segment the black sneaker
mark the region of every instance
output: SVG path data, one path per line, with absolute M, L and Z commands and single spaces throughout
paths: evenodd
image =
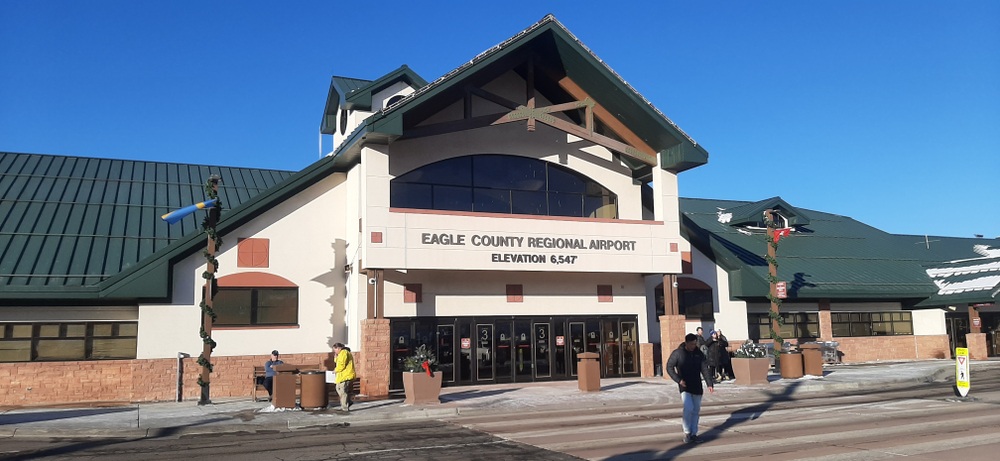
M 690 437 L 690 441 L 693 443 L 700 443 L 704 442 L 703 438 L 702 440 L 698 435 L 691 435 Z
M 683 443 L 692 443 L 693 441 L 692 437 L 689 434 L 685 433 L 683 439 Z

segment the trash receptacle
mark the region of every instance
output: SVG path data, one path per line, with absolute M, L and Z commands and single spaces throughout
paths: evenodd
M 317 370 L 311 370 L 309 371 L 301 371 L 300 376 L 301 389 L 300 398 L 300 408 L 307 409 L 326 408 L 328 401 L 328 396 L 326 388 L 325 372 Z
M 799 344 L 799 348 L 802 352 L 803 364 L 803 371 L 805 375 L 818 376 L 823 376 L 823 360 L 822 353 L 820 349 L 820 344 L 815 342 L 811 342 L 807 343 Z
M 779 362 L 780 374 L 782 378 L 791 379 L 801 378 L 803 375 L 803 367 L 802 354 L 798 352 L 781 352 L 777 358 L 778 362 Z
M 296 404 L 296 397 L 298 365 L 283 364 L 272 366 L 276 373 L 273 380 L 273 394 L 272 403 L 275 408 L 295 408 Z
M 576 355 L 579 360 L 578 371 L 579 389 L 583 391 L 599 391 L 601 386 L 600 383 L 600 369 L 598 360 L 599 356 L 597 353 L 587 352 Z

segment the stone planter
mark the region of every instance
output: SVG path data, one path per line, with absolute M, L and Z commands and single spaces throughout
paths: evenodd
M 768 384 L 768 373 L 770 369 L 770 360 L 766 357 L 760 358 L 733 358 L 732 363 L 733 371 L 735 375 L 735 384 L 740 385 L 751 385 Z
M 439 371 L 434 373 L 434 377 L 430 376 L 425 372 L 403 372 L 402 375 L 405 394 L 404 404 L 409 405 L 432 405 L 440 403 L 439 397 L 442 384 L 443 373 Z

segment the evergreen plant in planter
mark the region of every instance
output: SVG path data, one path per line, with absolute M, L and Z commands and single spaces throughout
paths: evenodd
M 733 371 L 735 375 L 735 383 L 738 385 L 749 385 L 768 384 L 767 378 L 770 367 L 770 361 L 767 357 L 767 352 L 765 348 L 748 340 L 741 345 L 738 349 L 734 351 L 734 357 L 732 360 Z
M 402 374 L 405 396 L 404 405 L 417 405 L 440 404 L 439 398 L 442 382 L 442 372 L 436 370 L 438 363 L 434 354 L 429 351 L 424 344 L 415 349 L 414 354 L 404 359 L 404 370 Z

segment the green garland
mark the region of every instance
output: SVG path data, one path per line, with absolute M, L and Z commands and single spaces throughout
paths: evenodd
M 784 320 L 780 313 L 780 307 L 782 303 L 782 299 L 774 295 L 769 288 L 767 298 L 773 305 L 777 306 L 778 313 L 770 309 L 768 311 L 768 315 L 772 322 L 770 329 L 770 337 L 775 343 L 779 345 L 783 344 L 783 337 L 772 327 L 775 320 L 779 326 L 784 326 Z M 770 230 L 774 228 L 774 223 L 770 218 L 769 213 L 765 212 L 764 217 L 765 226 L 768 230 L 765 234 L 765 239 L 770 247 L 774 249 L 774 253 L 777 254 L 778 244 Z M 777 274 L 778 264 L 777 259 L 769 254 L 765 254 L 765 259 L 769 265 L 774 267 Z M 777 276 L 773 275 L 768 271 L 767 278 L 770 286 L 774 286 L 779 280 Z
M 210 218 L 211 209 L 202 222 L 202 228 L 215 244 L 216 252 L 221 249 L 223 242 Z M 218 180 L 216 176 L 208 180 L 205 185 L 205 194 L 209 200 L 218 200 L 218 194 L 216 188 Z M 207 270 L 201 276 L 210 287 L 212 297 L 218 292 L 218 283 L 214 273 Z M 203 295 L 200 306 L 203 316 L 210 316 L 213 322 L 217 319 L 217 315 L 207 302 L 205 290 L 203 290 Z M 210 351 L 215 349 L 217 345 L 205 329 L 203 324 L 200 330 L 202 341 L 210 346 Z M 202 254 L 208 264 L 218 271 L 219 267 L 218 259 L 206 249 Z M 207 369 L 210 374 L 213 370 L 213 365 L 202 351 L 197 360 L 197 364 Z M 206 387 L 210 384 L 202 380 L 199 375 L 197 382 L 200 387 Z M 221 210 L 223 202 L 217 201 L 214 207 Z

